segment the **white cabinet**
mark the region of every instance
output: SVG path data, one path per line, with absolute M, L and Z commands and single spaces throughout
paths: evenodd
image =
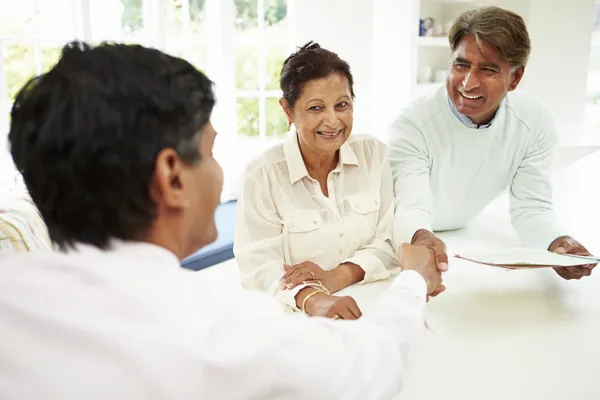
M 436 88 L 446 80 L 450 59 L 450 48 L 447 34 L 455 19 L 463 12 L 480 6 L 482 1 L 460 0 L 420 0 L 419 5 L 419 28 L 415 35 L 417 46 L 417 56 L 415 72 L 413 83 L 412 97 L 418 97 Z M 423 30 L 423 25 L 428 28 Z

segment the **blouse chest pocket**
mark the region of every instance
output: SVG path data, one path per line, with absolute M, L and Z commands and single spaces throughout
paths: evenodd
M 350 208 L 354 213 L 358 214 L 363 215 L 378 211 L 380 207 L 380 196 L 379 191 L 370 192 L 357 194 L 349 196 L 346 199 Z
M 345 220 L 345 229 L 355 232 L 356 237 L 358 241 L 357 245 L 362 246 L 370 242 L 375 235 L 381 203 L 379 190 L 375 191 L 357 194 L 346 197 L 346 201 L 348 207 Z
M 322 247 L 323 241 L 322 233 L 323 221 L 319 212 L 315 210 L 294 210 L 284 217 L 284 243 L 286 254 L 286 262 L 291 263 L 297 263 L 309 260 L 317 256 L 318 250 Z
M 319 212 L 315 211 L 301 210 L 298 210 L 291 212 L 289 216 L 285 218 L 284 223 L 288 232 L 293 233 L 305 233 L 316 230 L 321 226 L 322 220 Z

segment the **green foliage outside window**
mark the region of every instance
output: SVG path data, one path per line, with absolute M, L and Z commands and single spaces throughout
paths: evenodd
M 6 94 L 5 104 L 11 105 L 17 92 L 25 82 L 37 73 L 35 50 L 33 43 L 3 43 L 2 54 Z M 258 91 L 258 54 L 256 46 L 237 46 L 236 51 L 236 71 L 237 89 Z M 244 43 L 258 43 L 257 0 L 234 0 L 236 13 L 236 30 L 249 39 Z M 257 98 L 239 98 L 237 104 L 238 134 L 246 136 L 257 136 L 259 132 L 259 102 Z M 265 15 L 266 37 L 279 37 L 285 27 L 287 11 L 286 0 L 265 0 Z M 125 35 L 143 30 L 143 0 L 120 0 L 123 7 L 121 23 Z M 286 55 L 281 47 L 267 47 L 266 62 L 266 90 L 278 90 L 279 73 Z M 266 114 L 267 136 L 281 135 L 287 131 L 287 121 L 276 98 L 266 98 Z M 6 16 L 0 16 L 2 34 L 8 36 L 18 36 L 24 33 L 23 28 L 32 24 L 32 18 L 22 21 L 12 20 Z M 61 45 L 41 45 L 41 61 L 42 73 L 51 68 L 59 58 Z M 203 20 L 205 0 L 188 0 L 189 4 L 190 20 L 198 23 Z M 205 49 L 192 45 L 193 54 L 189 56 L 189 61 L 195 64 L 198 68 L 203 69 L 206 58 Z M 181 11 L 183 0 L 168 0 L 177 11 Z

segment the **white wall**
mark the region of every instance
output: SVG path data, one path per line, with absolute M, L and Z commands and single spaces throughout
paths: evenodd
M 363 60 L 363 62 L 372 62 L 372 94 L 373 102 L 371 107 L 372 117 L 372 128 L 367 132 L 386 140 L 389 126 L 397 115 L 400 108 L 409 102 L 413 82 L 411 77 L 416 76 L 417 63 L 413 62 L 417 56 L 417 46 L 414 39 L 418 32 L 419 25 L 418 16 L 418 6 L 419 0 L 375 0 L 371 2 L 373 7 L 372 60 Z
M 293 36 L 295 43 L 299 45 L 310 39 L 316 40 L 325 47 L 336 52 L 350 63 L 354 75 L 357 98 L 355 113 L 355 132 L 364 131 L 380 136 L 398 111 L 410 98 L 411 85 L 415 81 L 417 52 L 415 40 L 417 35 L 420 2 L 429 0 L 291 0 L 295 19 Z M 483 5 L 494 4 L 517 12 L 525 18 L 532 40 L 533 49 L 522 87 L 544 98 L 555 111 L 561 144 L 577 144 L 584 140 L 584 108 L 593 14 L 594 0 L 474 0 L 472 4 Z
M 290 2 L 290 12 L 294 19 L 291 35 L 293 43 L 298 47 L 310 40 L 318 42 L 322 47 L 335 52 L 350 65 L 355 83 L 354 88 L 356 97 L 353 132 L 370 132 L 372 128 L 373 78 L 372 50 L 373 44 L 373 1 L 369 0 L 296 0 Z
M 539 95 L 549 103 L 555 112 L 561 144 L 577 144 L 583 142 L 586 134 L 584 126 L 584 114 L 594 6 L 594 0 L 555 0 L 550 3 L 546 0 L 532 0 L 527 21 L 532 41 L 532 53 L 522 87 Z

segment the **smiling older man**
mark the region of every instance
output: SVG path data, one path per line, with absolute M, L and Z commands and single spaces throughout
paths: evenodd
M 589 254 L 585 247 L 564 232 L 556 220 L 553 209 L 551 177 L 557 134 L 552 112 L 546 104 L 531 94 L 516 89 L 522 79 L 531 49 L 529 34 L 522 18 L 515 13 L 496 7 L 485 7 L 463 13 L 455 22 L 448 36 L 452 52 L 450 71 L 446 85 L 430 95 L 417 100 L 403 111 L 394 123 L 390 143 L 390 161 L 392 165 L 396 200 L 394 234 L 396 243 L 408 242 L 435 247 L 440 268 L 445 269 L 448 262 L 444 244 L 431 232 L 462 228 L 478 213 L 504 190 L 509 187 L 512 223 L 524 245 L 544 248 L 561 253 Z M 593 264 L 582 268 L 555 268 L 556 272 L 565 279 L 578 279 L 591 273 Z

